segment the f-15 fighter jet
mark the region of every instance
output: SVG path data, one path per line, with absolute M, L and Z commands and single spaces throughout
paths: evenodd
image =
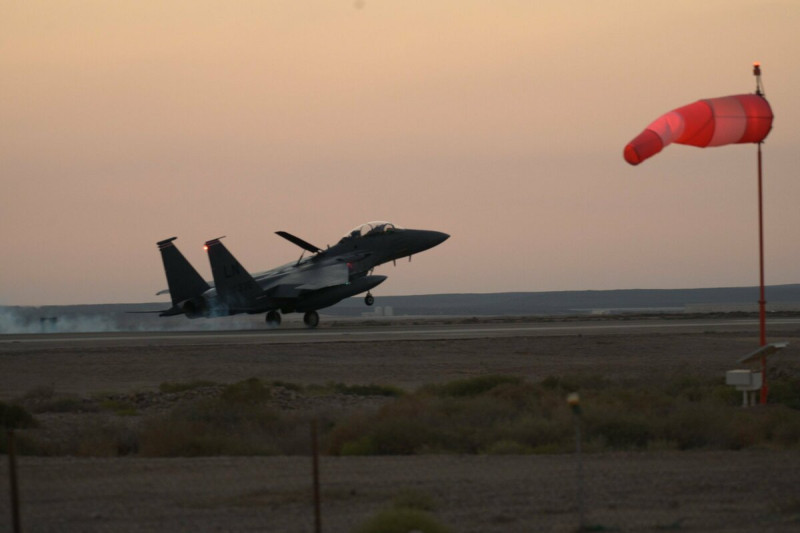
M 298 260 L 268 271 L 250 274 L 221 242 L 222 237 L 205 242 L 213 276 L 213 282 L 205 281 L 174 244 L 176 236 L 157 243 L 163 262 L 169 288 L 157 294 L 171 294 L 172 307 L 160 312 L 160 316 L 171 316 L 183 314 L 189 318 L 226 316 L 243 313 L 254 314 L 265 312 L 267 324 L 274 327 L 281 323 L 281 313 L 302 312 L 306 326 L 313 328 L 320 322 L 317 310 L 331 306 L 346 298 L 365 292 L 365 305 L 372 305 L 375 299 L 369 291 L 384 281 L 386 276 L 372 274 L 376 266 L 427 250 L 445 241 L 450 235 L 437 231 L 404 229 L 382 220 L 361 225 L 349 232 L 335 245 L 322 249 L 284 231 L 275 233 L 305 250 Z

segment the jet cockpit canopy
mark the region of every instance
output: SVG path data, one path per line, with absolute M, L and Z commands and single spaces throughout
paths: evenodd
M 371 222 L 365 223 L 358 226 L 349 232 L 342 238 L 340 242 L 345 240 L 364 237 L 368 235 L 375 235 L 383 233 L 387 233 L 402 229 L 398 226 L 386 221 L 373 221 Z

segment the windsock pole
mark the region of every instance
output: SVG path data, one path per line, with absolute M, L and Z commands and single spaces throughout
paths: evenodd
M 762 153 L 761 146 L 764 141 L 759 141 L 757 151 L 758 181 L 758 206 L 759 228 L 759 265 L 760 271 L 759 275 L 760 285 L 759 310 L 760 336 L 760 346 L 766 346 L 766 311 L 764 263 L 764 245 L 763 212 L 762 165 Z M 767 374 L 766 355 L 762 355 L 761 360 L 762 382 L 760 393 L 760 404 L 766 404 L 768 395 Z M 761 81 L 761 76 L 760 63 L 756 62 L 753 67 L 753 73 L 756 78 L 756 94 L 763 97 L 763 89 Z

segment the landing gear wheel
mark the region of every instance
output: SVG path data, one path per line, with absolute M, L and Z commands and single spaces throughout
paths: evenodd
M 266 317 L 266 322 L 269 327 L 276 327 L 280 326 L 281 322 L 281 316 L 279 312 L 274 310 L 267 312 Z
M 319 314 L 315 311 L 309 311 L 304 314 L 303 320 L 306 326 L 310 328 L 316 328 L 319 323 Z
M 366 305 L 368 306 L 372 306 L 373 305 L 375 300 L 371 293 L 367 292 L 367 293 L 364 300 Z

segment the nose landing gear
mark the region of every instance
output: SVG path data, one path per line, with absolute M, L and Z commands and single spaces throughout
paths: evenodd
M 375 300 L 373 296 L 370 292 L 367 292 L 367 293 L 364 300 L 366 305 L 368 306 L 372 306 L 373 305 Z

